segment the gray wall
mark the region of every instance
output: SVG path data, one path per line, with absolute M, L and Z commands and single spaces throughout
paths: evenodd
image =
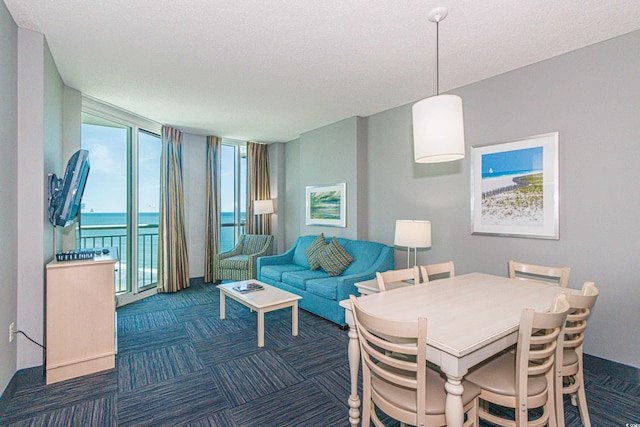
M 336 236 L 356 239 L 359 235 L 358 212 L 358 151 L 359 139 L 358 130 L 362 129 L 361 118 L 354 117 L 302 134 L 298 140 L 287 143 L 286 162 L 300 166 L 286 167 L 287 178 L 286 195 L 295 201 L 287 208 L 286 213 L 287 229 L 286 235 L 287 247 L 291 246 L 299 235 L 326 233 L 326 237 Z M 346 182 L 347 206 L 347 228 L 310 226 L 305 225 L 305 202 L 306 186 L 326 185 Z M 297 224 L 297 230 L 293 229 Z
M 284 205 L 279 203 L 281 215 L 279 215 L 279 219 L 283 225 L 285 230 L 285 249 L 289 248 L 294 244 L 296 239 L 301 233 L 301 224 L 304 224 L 304 216 L 300 215 L 301 210 L 304 210 L 304 193 L 301 192 L 300 175 L 301 166 L 300 151 L 300 138 L 286 143 L 285 144 L 285 193 Z
M 17 162 L 18 174 L 17 228 L 18 232 L 17 261 L 18 276 L 17 283 L 18 306 L 17 311 L 17 327 L 40 343 L 44 343 L 44 325 L 45 265 L 54 258 L 53 228 L 48 221 L 46 213 L 47 199 L 47 173 L 52 172 L 59 174 L 62 170 L 62 120 L 64 87 L 43 35 L 40 33 L 20 28 L 18 32 L 18 77 L 17 86 L 18 108 Z M 18 339 L 17 370 L 43 364 L 43 350 L 19 335 Z
M 17 320 L 17 258 L 15 249 L 18 245 L 17 235 L 17 153 L 17 27 L 6 8 L 4 2 L 0 2 L 0 94 L 0 129 L 0 183 L 0 230 L 0 240 L 2 244 L 0 260 L 0 295 L 0 325 L 3 329 Z M 17 353 L 17 342 L 10 344 L 6 338 L 0 340 L 0 393 L 4 390 L 16 369 Z
M 639 277 L 640 193 L 636 190 L 640 165 L 640 31 L 629 34 L 455 90 L 464 102 L 467 155 L 463 161 L 434 165 L 415 164 L 412 159 L 411 106 L 407 105 L 368 117 L 369 199 L 369 239 L 392 244 L 395 219 L 427 219 L 432 221 L 433 233 L 432 249 L 419 253 L 419 263 L 430 263 L 453 259 L 458 273 L 477 271 L 506 275 L 506 261 L 510 258 L 536 263 L 572 267 L 570 287 L 579 288 L 585 280 L 594 280 L 601 291 L 588 331 L 585 347 L 587 353 L 640 368 L 640 302 Z M 548 240 L 470 235 L 470 147 L 491 144 L 554 131 L 559 131 L 560 209 L 560 240 Z M 396 252 L 396 264 L 405 265 L 404 253 Z

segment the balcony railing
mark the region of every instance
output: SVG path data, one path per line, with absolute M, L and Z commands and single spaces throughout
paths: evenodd
M 81 226 L 79 244 L 79 248 L 94 248 L 117 247 L 120 261 L 117 265 L 115 284 L 116 293 L 128 292 L 131 288 L 127 286 L 127 262 L 128 256 L 126 226 L 122 225 L 90 225 L 92 226 Z M 137 277 L 139 290 L 146 287 L 155 286 L 157 282 L 158 240 L 158 225 L 139 224 L 138 229 L 138 273 Z

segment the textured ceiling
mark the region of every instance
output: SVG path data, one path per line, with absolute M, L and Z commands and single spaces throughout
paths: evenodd
M 91 96 L 165 124 L 169 124 L 192 133 L 266 142 L 292 140 L 299 134 L 348 117 L 370 115 L 435 94 L 435 25 L 427 20 L 429 10 L 444 5 L 450 14 L 440 25 L 440 93 L 639 29 L 640 4 L 639 0 L 422 0 L 189 0 L 4 0 L 18 26 L 44 33 L 65 84 Z

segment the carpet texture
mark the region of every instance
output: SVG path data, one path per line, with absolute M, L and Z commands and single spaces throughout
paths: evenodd
M 349 374 L 347 352 L 348 335 L 334 324 L 303 310 L 299 310 L 299 337 L 291 337 L 291 308 L 265 314 L 265 348 L 257 348 L 257 318 L 247 308 L 227 299 L 226 320 L 219 320 L 219 291 L 212 285 L 195 280 L 190 288 L 174 294 L 160 294 L 118 309 L 118 350 L 115 369 L 45 386 L 43 368 L 33 368 L 16 372 L 14 393 L 5 402 L 0 418 L 0 426 L 187 426 L 191 427 L 292 426 L 319 427 L 348 426 Z M 590 371 L 586 365 L 586 389 L 593 426 L 619 426 L 640 422 L 640 385 Z M 565 409 L 567 426 L 582 426 L 577 409 L 566 400 Z M 388 419 L 388 426 L 398 426 L 397 422 Z

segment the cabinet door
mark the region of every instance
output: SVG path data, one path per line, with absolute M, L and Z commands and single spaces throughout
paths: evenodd
M 47 346 L 47 380 L 48 384 L 50 371 L 59 370 L 59 374 L 52 373 L 52 378 L 59 376 L 69 378 L 104 369 L 113 368 L 115 348 L 115 326 L 114 263 L 70 262 L 66 265 L 47 266 L 47 322 L 46 326 Z

